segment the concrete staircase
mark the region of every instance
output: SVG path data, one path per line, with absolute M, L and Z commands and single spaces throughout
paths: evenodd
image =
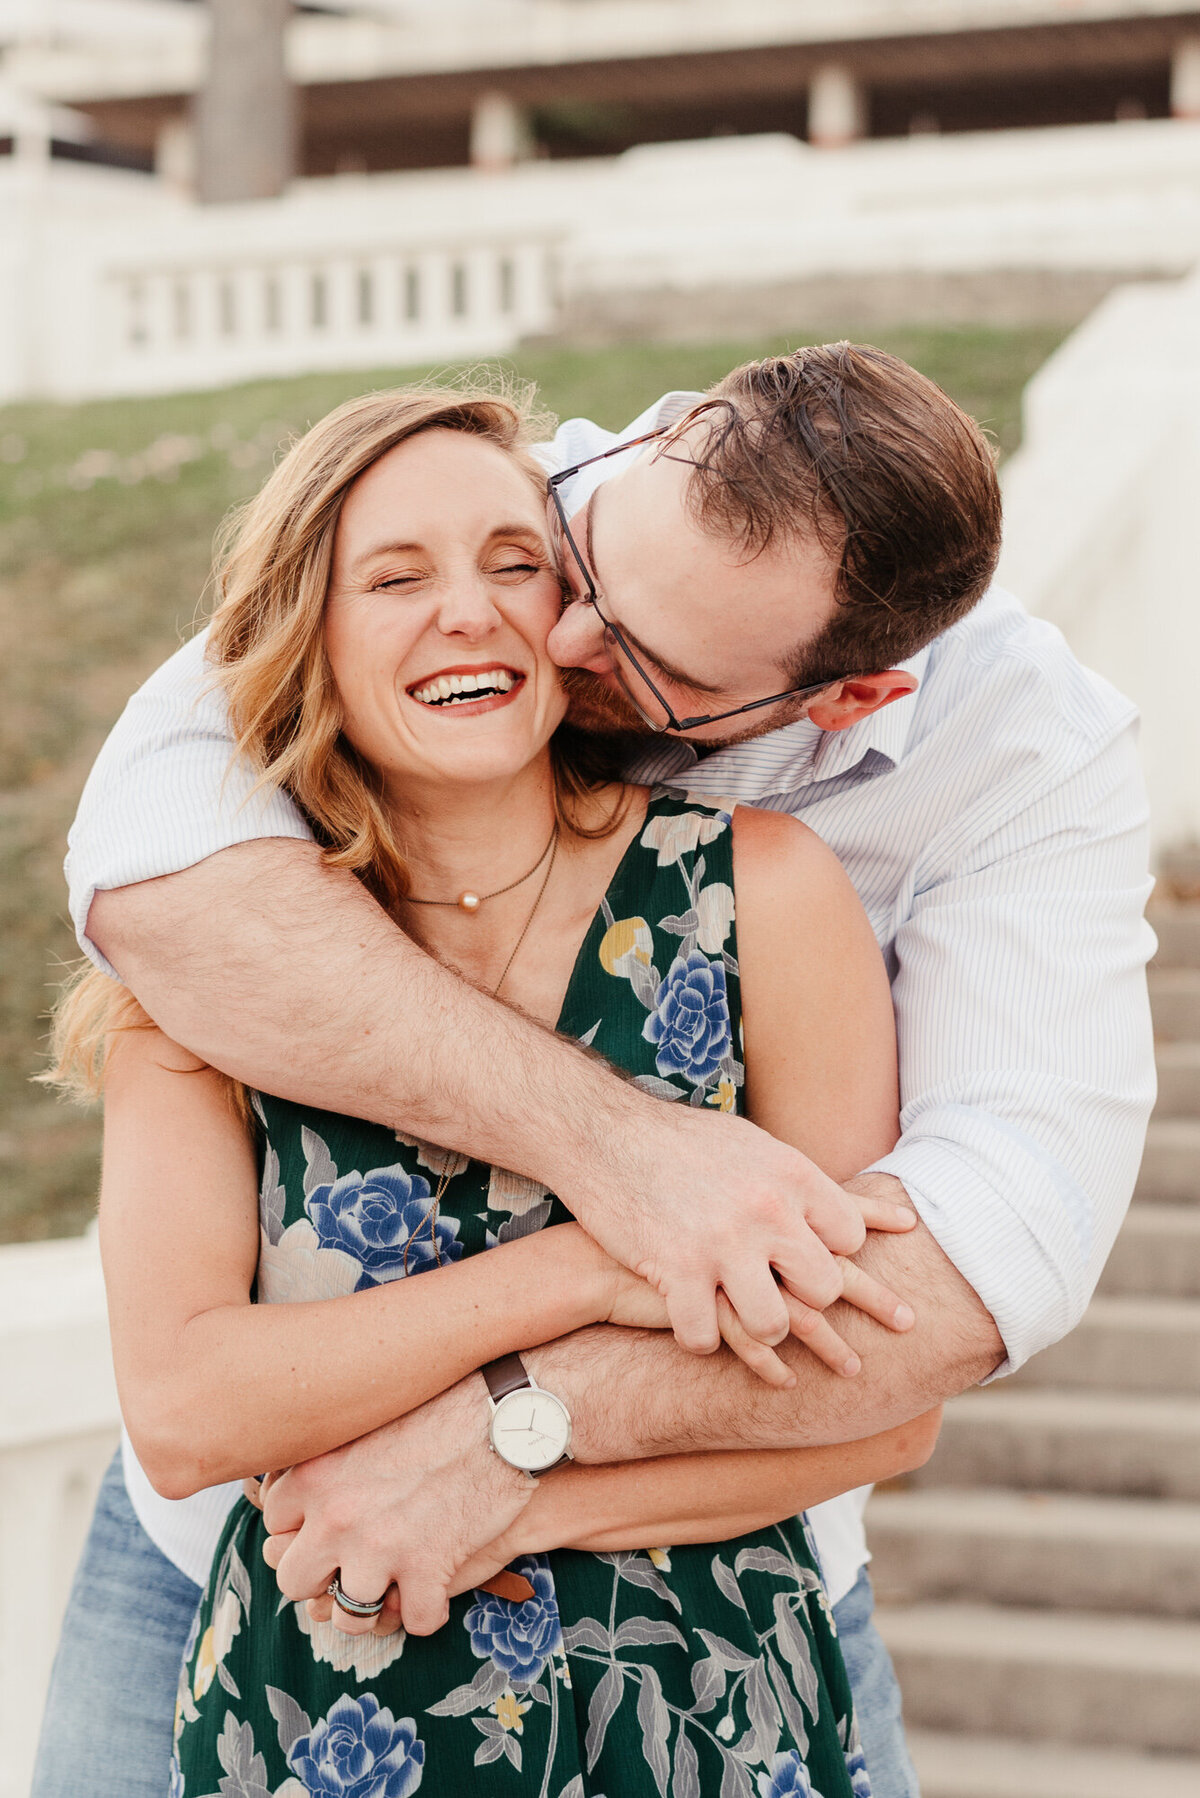
M 1175 858 L 1161 883 L 1177 896 L 1156 903 L 1152 916 L 1161 946 L 1150 975 L 1161 1091 L 1132 1208 L 1089 1312 L 1077 1330 L 1010 1380 L 966 1395 L 948 1406 L 942 1440 L 929 1466 L 911 1480 L 876 1494 L 868 1515 L 881 1627 L 896 1662 L 925 1798 L 1200 1798 L 1200 859 L 1200 853 Z

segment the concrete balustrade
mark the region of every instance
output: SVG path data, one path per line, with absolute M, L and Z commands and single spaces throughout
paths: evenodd
M 98 1254 L 94 1238 L 0 1247 L 0 1631 L 0 1798 L 27 1798 L 45 1690 L 67 1595 L 91 1514 L 96 1489 L 118 1438 L 118 1415 Z
M 1200 276 L 1199 272 L 1180 282 L 1124 287 L 1111 294 L 1031 380 L 1024 398 L 1024 445 L 1004 469 L 1005 541 L 1000 576 L 1034 612 L 1057 624 L 1080 659 L 1132 696 L 1142 711 L 1142 749 L 1155 836 L 1160 846 L 1200 838 L 1200 739 L 1191 676 L 1200 648 L 1200 609 L 1197 605 L 1195 497 L 1200 481 Z M 1195 970 L 1172 971 L 1170 979 L 1186 983 Z
M 882 281 L 893 293 L 892 316 L 901 316 L 912 283 L 972 282 L 977 316 L 1006 281 L 1082 281 L 1098 294 L 1119 278 L 1182 274 L 1200 261 L 1200 121 L 1177 120 L 860 142 L 820 150 L 784 134 L 641 146 L 618 157 L 395 175 L 351 175 L 296 183 L 280 200 L 200 208 L 166 182 L 108 169 L 0 157 L 0 399 L 162 392 L 320 368 L 381 366 L 505 354 L 528 336 L 627 321 L 645 331 L 643 314 L 687 336 L 716 294 L 741 295 L 788 283 L 792 317 L 805 316 L 804 286 L 839 280 L 860 296 Z

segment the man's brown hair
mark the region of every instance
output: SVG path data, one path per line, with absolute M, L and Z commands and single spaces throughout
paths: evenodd
M 1000 548 L 1001 505 L 993 452 L 979 426 L 935 384 L 902 361 L 877 348 L 840 341 L 744 364 L 711 389 L 712 410 L 700 416 L 701 443 L 689 431 L 690 503 L 701 526 L 740 542 L 751 555 L 778 538 L 816 536 L 837 562 L 836 612 L 816 638 L 799 646 L 786 671 L 796 686 L 884 670 L 910 657 L 965 614 L 983 594 L 994 571 Z

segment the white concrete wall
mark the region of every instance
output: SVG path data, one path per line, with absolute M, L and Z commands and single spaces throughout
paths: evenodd
M 117 1441 L 118 1417 L 98 1256 L 94 1239 L 0 1247 L 0 1742 L 0 1798 L 27 1798 L 45 1691 L 70 1583 L 87 1528 L 98 1483 Z M 86 1798 L 86 1781 L 81 1772 L 80 1798 Z
M 1200 840 L 1200 710 L 1196 698 L 1196 673 L 1200 666 L 1200 270 L 1181 282 L 1116 290 L 1033 378 L 1025 394 L 1025 444 L 1004 470 L 1006 528 L 1001 577 L 1038 614 L 1058 625 L 1079 657 L 1133 697 L 1143 712 L 1142 743 L 1156 845 Z
M 689 292 L 833 276 L 1056 270 L 1180 274 L 1200 261 L 1200 122 L 1157 122 L 871 142 L 820 151 L 783 134 L 641 147 L 616 158 L 525 165 L 500 174 L 461 170 L 304 181 L 277 202 L 200 208 L 151 179 L 61 163 L 39 169 L 0 159 L 0 236 L 6 262 L 26 264 L 24 277 L 8 276 L 10 304 L 24 310 L 0 368 L 0 398 L 169 391 L 323 367 L 365 367 L 504 353 L 528 335 L 554 328 L 557 301 L 675 290 L 686 329 Z M 405 317 L 403 297 L 410 268 L 422 274 L 420 316 Z M 466 310 L 452 305 L 456 265 L 467 271 Z M 362 279 L 371 282 L 373 314 L 361 317 L 357 297 Z M 325 322 L 313 318 L 313 281 L 324 284 Z M 275 323 L 269 296 L 278 288 L 282 310 Z
M 1151 16 L 1165 18 L 1194 12 L 1194 0 L 737 0 L 535 0 L 335 0 L 326 13 L 297 15 L 288 34 L 289 65 L 297 82 L 320 82 L 476 68 L 491 69 L 788 44 L 832 43 L 913 34 L 950 34 L 1024 26 Z M 59 99 L 95 99 L 108 95 L 191 91 L 199 81 L 205 44 L 205 8 L 180 6 L 176 0 L 0 0 L 0 36 L 13 42 L 13 77 Z

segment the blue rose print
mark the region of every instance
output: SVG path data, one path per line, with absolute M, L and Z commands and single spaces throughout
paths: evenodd
M 463 1249 L 457 1238 L 458 1224 L 452 1219 L 433 1217 L 433 1199 L 429 1183 L 397 1166 L 361 1174 L 356 1171 L 316 1187 L 304 1202 L 322 1248 L 339 1249 L 353 1257 L 364 1268 L 358 1290 L 461 1258 Z
M 463 1622 L 470 1635 L 473 1652 L 481 1659 L 489 1659 L 514 1682 L 531 1683 L 539 1676 L 548 1659 L 563 1648 L 559 1614 L 550 1569 L 537 1557 L 524 1557 L 512 1564 L 513 1570 L 525 1576 L 534 1587 L 535 1595 L 519 1603 L 484 1594 L 467 1612 Z
M 382 1709 L 372 1693 L 357 1700 L 347 1694 L 340 1697 L 309 1734 L 297 1739 L 288 1753 L 288 1766 L 314 1798 L 407 1798 L 421 1785 L 426 1746 L 417 1736 L 413 1718 L 394 1719 L 390 1710 Z
M 860 1747 L 848 1750 L 845 1756 L 847 1771 L 851 1781 L 852 1792 L 855 1798 L 872 1798 L 872 1790 L 864 1756 Z
M 798 1751 L 793 1749 L 775 1756 L 769 1773 L 761 1774 L 757 1780 L 760 1798 L 820 1798 L 811 1784 L 807 1770 Z
M 681 1073 L 694 1085 L 701 1086 L 711 1079 L 731 1047 L 731 1028 L 724 966 L 695 950 L 676 959 L 657 991 L 654 1010 L 643 1027 L 643 1038 L 657 1046 L 656 1065 L 660 1076 Z

